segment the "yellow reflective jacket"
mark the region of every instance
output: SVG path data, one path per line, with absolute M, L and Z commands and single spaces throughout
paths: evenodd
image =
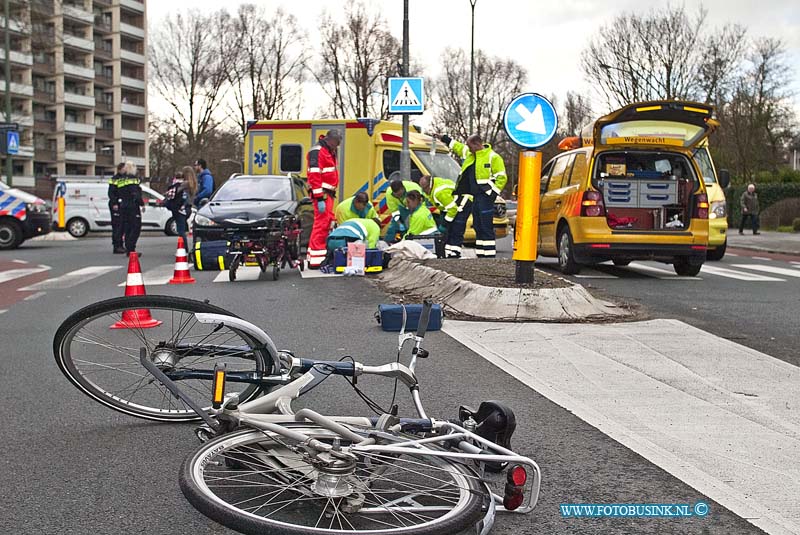
M 387 188 L 385 196 L 386 204 L 389 212 L 393 218 L 401 216 L 405 214 L 404 199 L 399 199 L 394 196 L 391 189 Z M 406 192 L 413 191 L 419 191 L 423 198 L 425 195 L 420 186 L 416 182 L 404 180 L 402 182 Z
M 507 177 L 503 160 L 501 156 L 492 150 L 491 145 L 487 144 L 483 144 L 483 148 L 473 155 L 466 144 L 451 139 L 449 149 L 463 160 L 462 167 L 462 174 L 470 165 L 475 164 L 475 176 L 478 186 L 489 195 L 494 193 L 499 195 L 507 181 Z
M 455 188 L 455 182 L 451 180 L 439 177 L 432 177 L 431 182 L 431 191 L 429 195 L 426 195 L 426 199 L 443 214 L 446 221 L 452 222 L 458 212 L 458 208 L 453 196 Z
M 412 235 L 424 235 L 437 232 L 437 225 L 428 207 L 423 203 L 421 203 L 414 212 L 410 213 L 408 217 L 408 230 L 405 236 Z

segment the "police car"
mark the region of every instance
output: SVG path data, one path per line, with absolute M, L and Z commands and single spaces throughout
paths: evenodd
M 0 182 L 0 250 L 13 249 L 17 247 L 25 240 L 40 235 L 50 233 L 51 217 L 45 203 L 42 199 Z

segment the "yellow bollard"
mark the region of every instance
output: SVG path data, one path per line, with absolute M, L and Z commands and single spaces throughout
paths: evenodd
M 513 258 L 516 262 L 515 274 L 517 283 L 531 283 L 534 279 L 534 263 L 537 257 L 540 191 L 542 152 L 526 150 L 520 153 L 517 193 L 518 203 L 513 252 Z
M 62 196 L 57 199 L 58 207 L 58 228 L 62 230 L 65 228 L 65 198 Z

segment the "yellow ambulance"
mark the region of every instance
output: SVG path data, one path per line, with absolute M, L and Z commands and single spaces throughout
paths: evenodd
M 337 200 L 345 199 L 360 191 L 366 191 L 385 225 L 390 219 L 385 199 L 391 181 L 400 178 L 400 157 L 402 142 L 402 128 L 398 123 L 363 118 L 359 119 L 343 119 L 279 121 L 263 120 L 249 122 L 244 145 L 244 173 L 253 175 L 270 174 L 293 174 L 306 175 L 306 154 L 322 134 L 333 128 L 340 130 L 343 136 L 338 152 L 338 162 L 340 181 Z M 410 178 L 416 182 L 424 174 L 457 180 L 461 167 L 453 158 L 445 145 L 412 129 L 409 135 L 410 163 Z M 497 238 L 507 235 L 508 220 L 505 216 L 505 201 L 499 197 L 495 207 L 494 226 Z M 464 240 L 474 239 L 474 231 L 468 227 Z

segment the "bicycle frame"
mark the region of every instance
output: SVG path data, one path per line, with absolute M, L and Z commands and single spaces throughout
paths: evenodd
M 531 512 L 538 500 L 541 478 L 540 469 L 534 461 L 496 444 L 457 424 L 429 418 L 420 399 L 418 381 L 415 372 L 418 357 L 428 356 L 422 348 L 425 326 L 417 334 L 400 332 L 397 351 L 401 351 L 409 340 L 415 342 L 409 367 L 397 362 L 376 366 L 365 365 L 359 362 L 322 361 L 297 358 L 286 352 L 280 352 L 266 333 L 255 325 L 239 318 L 217 314 L 197 313 L 195 317 L 199 323 L 225 325 L 244 332 L 278 358 L 270 375 L 246 381 L 280 386 L 267 394 L 240 405 L 236 395 L 227 397 L 219 408 L 206 412 L 181 392 L 177 385 L 148 358 L 144 347 L 140 352 L 140 362 L 174 394 L 195 410 L 215 432 L 221 432 L 220 421 L 233 423 L 236 427 L 245 426 L 298 440 L 321 452 L 329 450 L 330 446 L 294 431 L 288 424 L 312 422 L 353 442 L 349 449 L 354 454 L 372 452 L 443 457 L 463 463 L 478 462 L 480 467 L 479 477 L 492 499 L 480 533 L 487 533 L 493 522 L 495 511 L 522 513 Z M 402 419 L 386 415 L 380 418 L 340 416 L 324 416 L 309 409 L 293 410 L 292 402 L 331 375 L 357 377 L 363 375 L 378 375 L 399 380 L 409 388 L 419 419 Z M 487 462 L 525 465 L 527 473 L 532 474 L 526 482 L 525 501 L 518 509 L 507 511 L 503 505 L 503 497 L 493 493 L 483 478 L 483 466 Z M 409 428 L 432 435 L 387 445 L 375 443 L 382 434 L 409 432 Z M 373 429 L 368 439 L 353 432 L 343 424 Z M 427 317 L 419 323 L 427 325 Z

